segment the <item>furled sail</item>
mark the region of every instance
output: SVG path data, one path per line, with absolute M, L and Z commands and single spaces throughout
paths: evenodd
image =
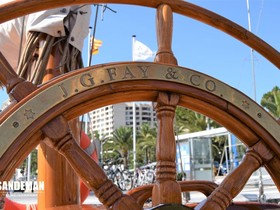
M 91 5 L 78 5 L 69 7 L 59 8 L 39 12 L 15 19 L 4 23 L 0 25 L 0 50 L 14 69 L 20 76 L 36 84 L 41 84 L 46 64 L 44 63 L 51 52 L 51 48 L 55 45 L 59 45 L 63 58 L 57 68 L 60 68 L 61 73 L 63 73 L 82 67 L 81 53 L 83 46 L 84 39 L 88 34 L 88 30 L 90 21 L 91 9 Z M 41 57 L 38 57 L 38 49 L 40 44 L 40 40 L 43 36 L 45 41 L 46 40 L 42 48 L 44 53 L 42 53 Z

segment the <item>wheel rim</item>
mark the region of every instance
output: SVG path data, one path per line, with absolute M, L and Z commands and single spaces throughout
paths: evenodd
M 109 64 L 89 68 L 65 75 L 43 86 L 35 91 L 18 103 L 0 118 L 2 135 L 5 131 L 5 140 L 1 142 L 0 153 L 1 158 L 0 175 L 1 180 L 7 180 L 11 175 L 14 169 L 25 156 L 39 143 L 42 133 L 41 129 L 54 119 L 62 115 L 65 119 L 69 120 L 92 109 L 118 102 L 142 100 L 156 101 L 160 93 L 176 94 L 181 98 L 177 104 L 192 109 L 212 118 L 227 128 L 244 142 L 251 149 L 246 158 L 256 164 L 249 169 L 257 168 L 264 163 L 279 188 L 280 184 L 278 180 L 280 175 L 277 169 L 280 164 L 279 158 L 280 152 L 279 144 L 280 138 L 277 131 L 279 126 L 275 120 L 249 98 L 230 87 L 206 75 L 176 66 L 147 63 L 122 63 L 120 64 Z M 213 13 L 186 2 L 165 0 L 148 2 L 140 0 L 127 2 L 128 1 L 107 1 L 107 3 L 118 3 L 133 4 L 157 8 L 162 3 L 169 4 L 173 12 L 194 18 L 226 32 L 259 52 L 276 66 L 280 67 L 280 56 L 278 52 L 254 35 L 237 25 L 224 18 Z M 51 8 L 73 4 L 70 0 L 58 1 L 53 0 L 49 1 L 43 0 L 32 2 L 26 0 L 20 3 L 12 2 L 0 7 L 0 23 L 11 18 L 43 9 Z M 116 78 L 116 69 L 125 67 L 125 73 L 122 78 Z M 81 89 L 70 90 L 71 85 L 67 86 L 69 79 L 73 84 L 83 85 Z M 60 94 L 59 98 L 51 98 L 50 93 L 56 89 Z M 92 77 L 93 71 L 100 71 L 101 75 L 97 81 Z M 36 103 L 47 105 L 40 110 L 36 110 Z M 215 193 L 216 195 L 220 191 L 226 192 L 226 186 L 221 186 Z M 223 201 L 222 210 L 228 205 L 230 199 Z M 44 104 L 44 98 L 52 99 L 52 102 Z M 147 75 L 148 66 L 155 70 Z M 89 3 L 81 0 L 74 3 Z M 102 1 L 91 1 L 97 3 Z M 88 94 L 93 94 L 89 98 Z
M 243 142 L 249 146 L 256 144 L 262 138 L 266 145 L 278 145 L 278 147 L 269 148 L 276 153 L 280 149 L 277 139 L 273 137 L 273 133 L 268 131 L 272 125 L 278 126 L 277 122 L 272 118 L 260 107 L 252 102 L 249 98 L 237 91 L 213 78 L 188 69 L 175 66 L 170 66 L 151 63 L 123 63 L 121 64 L 110 64 L 95 68 L 90 69 L 83 69 L 64 75 L 60 78 L 54 80 L 34 92 L 25 100 L 17 104 L 17 109 L 6 113 L 10 116 L 3 123 L 1 129 L 6 129 L 6 125 L 15 126 L 14 119 L 20 119 L 16 116 L 23 115 L 23 110 L 30 110 L 25 107 L 32 107 L 32 104 L 36 104 L 40 103 L 40 98 L 50 94 L 50 92 L 60 90 L 63 99 L 59 98 L 59 103 L 54 102 L 51 108 L 46 108 L 44 112 L 36 116 L 37 112 L 33 110 L 34 114 L 31 124 L 36 124 L 36 127 L 29 125 L 18 135 L 18 138 L 14 138 L 10 146 L 2 156 L 1 160 L 8 161 L 8 164 L 2 164 L 2 180 L 10 174 L 13 170 L 12 164 L 26 153 L 26 147 L 30 145 L 34 145 L 38 144 L 39 140 L 35 138 L 39 134 L 42 127 L 54 118 L 62 114 L 69 120 L 89 110 L 111 104 L 112 101 L 116 102 L 120 102 L 140 100 L 146 100 L 155 101 L 159 92 L 166 92 L 180 94 L 180 100 L 179 105 L 181 105 L 203 113 L 222 124 L 228 124 L 227 128 L 239 137 Z M 236 107 L 241 105 L 234 102 L 226 101 L 223 94 L 219 92 L 213 93 L 214 88 L 213 84 L 220 85 L 220 90 L 226 90 L 230 91 L 230 95 L 240 95 L 245 100 L 257 109 L 261 116 L 267 120 L 269 127 L 264 127 L 254 120 L 248 113 L 248 106 L 241 110 Z M 211 81 L 212 86 L 198 86 L 198 81 L 187 84 L 176 79 L 171 80 L 165 77 L 169 72 L 171 68 L 180 75 L 193 75 L 205 82 Z M 78 88 L 77 81 L 81 86 L 85 86 L 83 78 L 87 75 L 88 79 L 94 77 L 94 73 L 103 76 L 94 78 L 99 78 L 100 85 L 86 85 L 86 89 L 80 91 L 80 92 L 73 90 L 73 96 L 68 91 L 73 88 L 67 86 L 68 82 Z M 108 69 L 123 69 L 124 66 L 128 67 L 135 77 L 123 80 L 123 76 L 120 72 L 120 79 L 112 79 L 109 73 L 106 77 L 101 72 L 108 72 Z M 136 77 L 140 65 L 150 66 L 150 73 L 146 72 L 145 77 L 141 74 Z M 18 150 L 16 155 L 10 155 L 20 141 L 22 144 L 22 149 Z M 158 74 L 154 75 L 154 69 L 157 69 Z M 102 102 L 97 103 L 101 98 L 105 98 Z M 19 125 L 23 125 L 23 122 L 17 121 Z M 67 92 L 69 97 L 63 97 Z M 60 88 L 63 82 L 64 88 Z M 18 129 L 14 127 L 9 130 Z M 131 91 L 122 92 L 128 89 Z M 238 129 L 243 126 L 242 130 Z M 87 95 L 91 95 L 90 99 Z M 89 76 L 90 72 L 93 75 Z

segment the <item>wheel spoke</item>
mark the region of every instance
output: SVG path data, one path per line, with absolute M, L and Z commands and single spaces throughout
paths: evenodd
M 197 209 L 206 210 L 214 209 L 221 210 L 226 209 L 231 203 L 233 198 L 239 194 L 244 187 L 247 182 L 254 171 L 261 167 L 264 163 L 271 160 L 274 156 L 273 152 L 266 147 L 262 141 L 260 141 L 247 151 L 246 155 L 243 159 L 239 166 L 231 173 L 227 176 L 225 178 L 223 181 L 207 199 L 207 201 L 202 205 L 197 207 Z
M 279 67 L 280 63 L 280 54 L 266 43 L 240 26 L 214 13 L 184 1 L 177 1 L 163 0 L 159 2 L 155 1 L 133 0 L 129 4 L 152 7 L 157 9 L 156 26 L 158 49 L 155 59 L 155 63 L 137 64 L 138 63 L 99 67 L 98 74 L 92 71 L 95 67 L 74 74 L 64 75 L 58 80 L 55 79 L 41 89 L 19 77 L 0 52 L 0 81 L 6 88 L 9 95 L 15 100 L 6 113 L 1 114 L 0 123 L 2 127 L 0 180 L 9 178 L 20 161 L 30 148 L 34 148 L 38 143 L 40 137 L 45 137 L 44 142 L 64 156 L 84 182 L 97 196 L 106 207 L 112 209 L 141 209 L 147 197 L 152 197 L 154 206 L 164 204 L 181 207 L 181 192 L 195 189 L 204 193 L 209 198 L 196 209 L 226 209 L 245 185 L 251 174 L 262 165 L 267 168 L 278 188 L 280 188 L 280 163 L 279 128 L 266 112 L 244 95 L 213 78 L 177 66 L 177 60 L 172 51 L 173 12 L 196 19 L 227 33 L 255 49 Z M 135 100 L 144 99 L 148 101 L 157 101 L 155 108 L 157 113 L 158 125 L 156 180 L 155 185 L 142 186 L 129 192 L 130 196 L 124 195 L 120 189 L 127 190 L 132 186 L 131 177 L 121 173 L 112 175 L 112 182 L 94 160 L 84 152 L 76 142 L 77 138 L 69 127 L 69 121 L 79 113 L 83 114 L 91 108 L 98 108 L 105 105 Z M 175 110 L 178 104 L 211 117 L 215 120 L 229 129 L 250 148 L 239 167 L 226 177 L 220 186 L 216 188 L 215 184 L 191 182 L 176 182 L 176 164 L 175 160 L 176 148 L 173 125 Z M 4 22 L 10 18 L 45 9 L 74 4 L 84 4 L 86 0 L 68 1 L 43 0 L 33 1 L 24 0 L 20 3 L 12 2 L 6 3 L 0 6 L 0 22 Z M 61 94 L 54 102 L 50 96 L 57 93 Z M 107 2 L 122 3 L 129 3 L 125 0 L 114 1 Z M 131 77 L 121 77 L 122 72 L 128 73 Z M 54 104 L 42 105 L 47 100 Z M 99 4 L 103 1 L 91 1 Z M 84 82 L 88 76 L 89 83 Z M 57 196 L 64 197 L 63 192 Z M 57 56 L 53 56 L 57 59 L 62 60 Z M 41 106 L 37 104 L 41 100 Z M 55 171 L 61 175 L 61 171 Z
M 26 81 L 18 76 L 12 68 L 2 53 L 0 51 L 0 83 L 1 83 L 6 87 L 7 91 L 8 94 L 17 101 L 20 101 L 32 92 L 37 89 L 36 86 L 31 83 Z
M 169 6 L 165 4 L 161 4 L 157 9 L 157 25 L 157 32 L 158 50 L 155 58 L 155 62 L 178 65 L 177 64 L 177 60 L 173 54 L 171 46 L 172 46 L 172 41 L 173 21 L 173 15 L 170 6 Z
M 114 185 L 112 181 L 108 179 L 105 173 L 91 157 L 84 152 L 74 139 L 70 131 L 67 121 L 61 116 L 56 118 L 47 124 L 43 129 L 43 133 L 48 137 L 46 143 L 55 149 L 64 156 L 89 189 L 93 190 L 101 202 L 108 208 L 112 206 L 114 210 L 115 209 L 123 209 L 120 207 L 128 205 L 133 207 L 134 205 L 134 209 L 142 209 L 136 202 L 133 198 L 122 194 L 116 185 Z
M 162 203 L 181 203 L 181 190 L 180 186 L 176 181 L 176 164 L 175 160 L 176 156 L 176 147 L 174 134 L 173 123 L 173 118 L 174 120 L 176 106 L 179 101 L 179 96 L 174 94 L 168 95 L 170 94 L 160 92 L 158 98 L 157 103 L 155 107 L 158 123 L 158 133 L 156 149 L 156 157 L 157 161 L 156 170 L 156 182 L 153 189 L 152 202 L 153 200 L 153 206 L 158 205 Z

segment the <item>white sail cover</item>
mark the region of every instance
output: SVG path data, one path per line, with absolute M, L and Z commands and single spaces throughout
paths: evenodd
M 66 30 L 70 31 L 70 44 L 79 50 L 82 51 L 84 39 L 88 35 L 91 12 L 91 5 L 77 5 L 75 6 L 60 8 L 38 12 L 27 16 L 11 20 L 0 25 L 0 49 L 2 53 L 6 58 L 13 68 L 16 69 L 18 62 L 19 56 L 20 46 L 24 47 L 25 45 L 26 36 L 29 31 L 33 31 L 42 32 L 51 35 L 55 37 L 62 37 L 66 35 Z M 70 30 L 69 27 L 69 21 L 71 21 L 71 18 L 66 20 L 65 18 L 71 11 L 74 15 L 75 19 L 75 23 Z M 1 0 L 1 4 L 10 1 L 6 0 Z M 23 37 L 21 34 L 23 28 Z M 23 38 L 21 43 L 21 36 Z

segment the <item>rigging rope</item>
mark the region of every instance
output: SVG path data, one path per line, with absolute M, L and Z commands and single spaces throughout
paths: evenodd
M 63 74 L 76 69 L 83 67 L 82 56 L 80 51 L 74 47 L 69 44 L 70 39 L 69 34 L 72 28 L 75 23 L 75 11 L 71 11 L 67 16 L 64 21 L 68 20 L 68 29 L 67 33 L 65 37 L 54 37 L 50 35 L 40 32 L 36 32 L 30 31 L 27 36 L 26 46 L 25 47 L 21 57 L 19 63 L 17 70 L 17 74 L 21 77 L 38 85 L 42 83 L 44 75 L 46 74 L 46 67 L 51 54 L 55 46 L 62 55 L 62 58 L 59 65 L 55 69 L 55 70 L 59 69 L 60 73 Z M 42 43 L 41 40 L 45 40 Z M 40 47 L 40 53 L 38 52 Z

